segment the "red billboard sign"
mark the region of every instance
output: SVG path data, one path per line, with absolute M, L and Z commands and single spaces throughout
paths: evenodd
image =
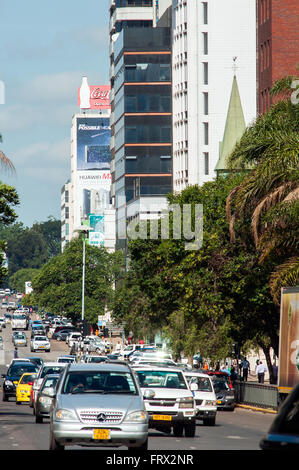
M 111 87 L 108 85 L 101 85 L 97 86 L 88 86 L 89 90 L 88 89 L 82 90 L 82 87 L 78 89 L 78 106 L 82 109 L 92 109 L 97 110 L 106 109 L 110 109 L 110 95 Z M 81 103 L 83 102 L 82 98 L 83 94 L 82 93 L 88 94 L 84 98 L 84 105 Z

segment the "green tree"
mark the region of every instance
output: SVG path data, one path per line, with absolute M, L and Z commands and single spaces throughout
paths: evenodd
M 11 186 L 4 184 L 0 182 L 0 227 L 4 227 L 12 223 L 16 220 L 17 216 L 15 212 L 14 207 L 19 204 L 19 198 L 17 193 L 15 189 Z M 7 251 L 7 247 L 5 241 L 0 239 L 0 276 L 0 285 L 7 279 L 7 270 L 4 266 L 4 255 Z
M 75 321 L 80 320 L 81 316 L 82 294 L 82 265 L 83 261 L 82 252 L 82 239 L 75 239 L 69 243 L 64 252 L 54 257 L 43 266 L 32 280 L 33 293 L 26 296 L 23 300 L 24 305 L 36 305 L 42 308 L 45 308 L 55 313 L 63 313 Z M 92 324 L 97 323 L 98 315 L 104 313 L 106 308 L 110 308 L 114 292 L 113 286 L 120 273 L 120 258 L 119 253 L 109 253 L 104 249 L 86 245 L 85 290 L 85 320 Z
M 245 345 L 248 340 L 255 341 L 262 347 L 267 348 L 272 344 L 277 352 L 278 344 L 277 330 L 279 315 L 269 293 L 268 284 L 271 267 L 259 265 L 255 248 L 252 242 L 247 246 L 243 243 L 230 244 L 229 228 L 226 216 L 226 199 L 231 190 L 245 178 L 247 174 L 240 174 L 207 183 L 201 187 L 195 186 L 187 188 L 178 195 L 169 195 L 169 204 L 179 204 L 182 208 L 184 204 L 203 204 L 204 212 L 204 222 L 203 246 L 198 250 L 186 251 L 183 240 L 138 240 L 130 242 L 130 268 L 124 278 L 123 284 L 117 293 L 114 311 L 116 318 L 126 323 L 128 328 L 137 334 L 144 333 L 150 334 L 160 328 L 171 341 L 172 348 L 177 356 L 182 352 L 190 356 L 200 349 L 203 356 L 216 360 L 230 355 L 232 343 L 237 342 Z
M 38 269 L 30 268 L 23 268 L 14 273 L 9 279 L 9 283 L 10 287 L 16 291 L 21 293 L 25 292 L 25 282 L 29 281 L 32 282 L 32 279 L 37 275 L 39 271 Z
M 238 187 L 233 188 L 227 200 L 227 211 L 231 232 L 231 240 L 235 241 L 237 237 L 245 241 L 253 240 L 261 264 L 274 261 L 274 268 L 270 280 L 271 292 L 274 300 L 278 305 L 281 287 L 287 285 L 295 285 L 299 283 L 299 227 L 298 223 L 299 215 L 299 105 L 293 103 L 290 97 L 293 90 L 290 86 L 295 77 L 285 77 L 274 84 L 272 91 L 274 97 L 278 96 L 280 100 L 270 107 L 269 112 L 259 116 L 253 124 L 249 126 L 230 157 L 230 168 L 241 167 L 251 164 L 253 169 Z M 243 225 L 244 220 L 250 221 L 250 229 Z

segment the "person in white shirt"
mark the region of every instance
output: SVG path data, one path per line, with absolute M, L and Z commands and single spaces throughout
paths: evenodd
M 264 383 L 264 380 L 265 372 L 267 372 L 267 367 L 261 362 L 263 361 L 259 361 L 259 363 L 256 368 L 256 373 L 258 377 L 258 382 L 262 384 Z
M 120 353 L 120 352 L 122 349 L 122 347 L 119 341 L 118 342 L 116 346 L 115 351 L 116 353 Z

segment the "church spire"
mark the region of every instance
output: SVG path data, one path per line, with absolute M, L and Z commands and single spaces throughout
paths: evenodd
M 239 91 L 236 76 L 236 57 L 233 58 L 234 63 L 233 67 L 234 73 L 233 81 L 229 105 L 223 138 L 222 142 L 219 143 L 219 158 L 215 170 L 217 172 L 217 176 L 220 174 L 225 174 L 229 173 L 227 159 L 232 152 L 236 144 L 240 139 L 244 132 L 246 127 Z

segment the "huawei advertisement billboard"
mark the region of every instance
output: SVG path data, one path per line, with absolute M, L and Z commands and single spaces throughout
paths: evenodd
M 73 117 L 74 139 L 73 145 L 74 151 L 74 183 L 75 188 L 74 213 L 74 222 L 76 227 L 80 226 L 83 220 L 88 220 L 90 214 L 103 214 L 104 210 L 110 208 L 110 194 L 111 182 L 110 163 L 111 159 L 110 150 L 110 140 L 111 136 L 110 125 L 110 121 L 108 116 L 92 115 L 77 115 Z

